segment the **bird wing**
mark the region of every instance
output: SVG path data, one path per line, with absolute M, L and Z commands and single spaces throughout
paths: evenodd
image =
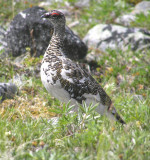
M 98 83 L 89 73 L 82 69 L 81 68 L 79 65 L 70 60 L 71 59 L 65 58 L 67 59 L 63 59 L 63 64 L 61 72 L 61 78 L 60 82 L 63 88 L 68 92 L 69 92 L 70 98 L 72 98 L 76 100 L 80 103 L 82 103 L 82 101 L 86 101 L 86 99 L 91 99 L 95 98 L 97 102 L 101 103 L 103 105 L 109 107 L 107 108 L 108 110 L 111 104 L 111 100 L 104 90 L 103 89 Z
M 62 65 L 60 82 L 63 88 L 69 93 L 71 99 L 72 98 L 79 102 L 77 103 L 81 103 L 84 101 L 91 101 L 89 104 L 96 100 L 96 103 L 99 103 L 99 107 L 96 108 L 96 109 L 100 114 L 104 114 L 104 111 L 108 117 L 112 119 L 116 119 L 118 121 L 123 124 L 125 124 L 125 123 L 118 113 L 117 113 L 115 108 L 112 103 L 111 99 L 109 97 L 100 85 L 89 73 L 82 69 L 81 68 L 79 65 L 70 60 L 71 59 L 65 58 L 67 59 L 63 59 L 63 65 Z

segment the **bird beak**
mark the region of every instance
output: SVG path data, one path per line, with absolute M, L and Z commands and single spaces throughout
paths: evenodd
M 45 17 L 44 13 L 41 17 L 41 18 L 45 18 Z
M 48 12 L 44 14 L 40 17 L 43 18 L 49 18 L 51 15 L 52 14 Z

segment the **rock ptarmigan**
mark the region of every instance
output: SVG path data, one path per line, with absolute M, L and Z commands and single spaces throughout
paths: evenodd
M 45 18 L 47 18 L 47 20 L 50 20 L 54 27 L 54 31 L 49 45 L 44 55 L 41 67 L 41 79 L 43 84 L 49 93 L 56 98 L 63 102 L 68 103 L 70 100 L 70 103 L 75 105 L 78 106 L 78 104 L 82 104 L 83 102 L 84 101 L 88 107 L 92 102 L 93 105 L 98 103 L 99 104 L 97 108 L 96 107 L 96 111 L 102 115 L 105 114 L 110 118 L 118 121 L 122 123 L 122 124 L 126 124 L 125 123 L 116 111 L 116 110 L 113 105 L 111 100 L 104 90 L 103 89 L 96 81 L 91 75 L 81 68 L 78 64 L 74 63 L 71 59 L 65 57 L 65 50 L 63 46 L 63 40 L 65 29 L 65 24 L 66 22 L 64 14 L 59 11 L 55 10 L 51 10 L 53 11 L 46 13 L 40 17 Z

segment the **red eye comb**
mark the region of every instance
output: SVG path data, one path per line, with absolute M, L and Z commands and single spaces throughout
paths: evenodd
M 59 13 L 53 12 L 55 13 L 51 13 L 51 15 L 61 15 Z

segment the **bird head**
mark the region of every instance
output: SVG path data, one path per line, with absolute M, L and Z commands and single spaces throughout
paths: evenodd
M 45 18 L 50 20 L 50 21 L 54 26 L 55 27 L 61 26 L 65 26 L 65 21 L 66 23 L 65 17 L 63 13 L 57 10 L 53 10 L 51 11 L 46 13 L 41 16 L 41 18 Z

